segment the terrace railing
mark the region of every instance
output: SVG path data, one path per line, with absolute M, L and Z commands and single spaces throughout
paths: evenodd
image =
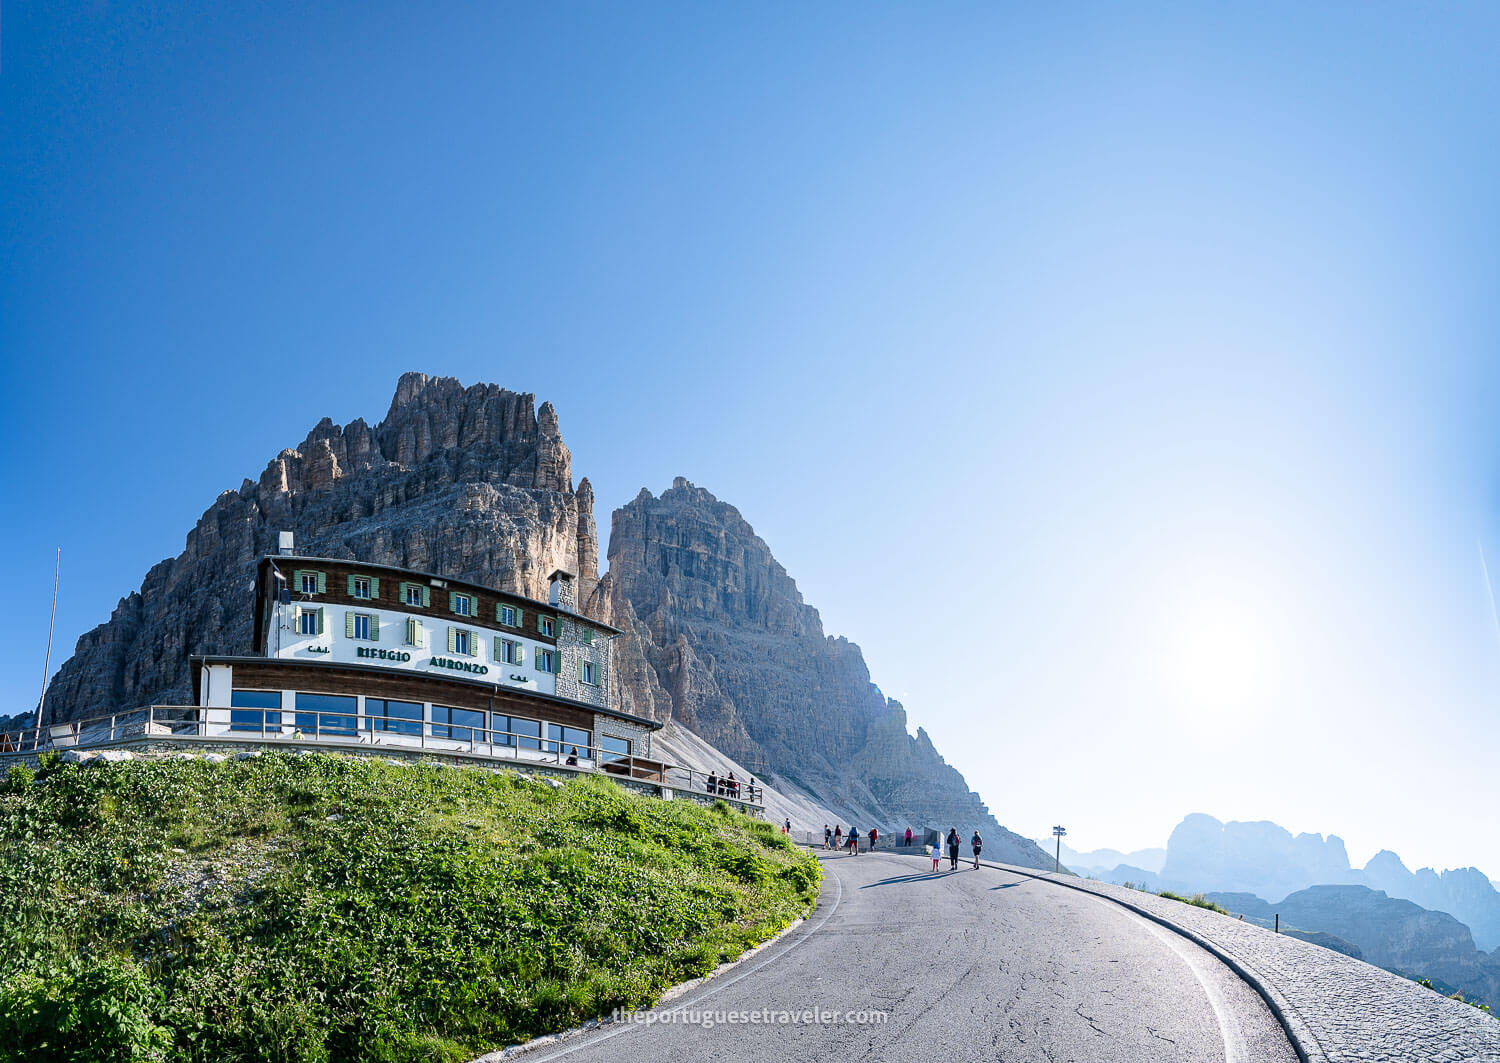
M 604 773 L 757 805 L 763 803 L 763 790 L 752 781 L 731 784 L 710 774 L 585 743 L 570 742 L 533 733 L 493 729 L 471 722 L 448 722 L 368 716 L 320 710 L 231 709 L 217 707 L 153 706 L 126 712 L 0 734 L 0 753 L 28 753 L 89 747 L 138 738 L 182 736 L 240 741 L 273 741 L 354 744 L 467 755 Z

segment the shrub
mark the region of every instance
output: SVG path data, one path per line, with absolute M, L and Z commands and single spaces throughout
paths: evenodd
M 16 794 L 24 793 L 33 783 L 36 776 L 34 771 L 26 765 L 18 763 L 10 766 L 6 777 L 5 792 Z

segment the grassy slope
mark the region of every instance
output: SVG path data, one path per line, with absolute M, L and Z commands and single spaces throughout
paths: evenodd
M 458 1060 L 623 1007 L 652 1003 L 669 985 L 706 972 L 784 927 L 812 906 L 820 876 L 815 861 L 792 848 L 774 827 L 728 810 L 634 795 L 599 777 L 558 788 L 509 773 L 407 766 L 307 753 L 219 763 L 179 759 L 54 769 L 35 782 L 0 782 L 0 1059 L 327 1060 Z

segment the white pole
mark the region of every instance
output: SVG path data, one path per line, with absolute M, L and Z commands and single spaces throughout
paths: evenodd
M 47 684 L 50 670 L 50 653 L 53 637 L 58 587 L 58 581 L 60 574 L 60 546 L 57 550 L 54 579 L 54 589 L 46 652 L 42 682 L 42 691 L 34 723 L 39 739 L 43 722 Z

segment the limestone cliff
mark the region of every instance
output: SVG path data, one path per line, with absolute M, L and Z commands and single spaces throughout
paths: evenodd
M 884 697 L 872 681 L 858 645 L 824 633 L 818 612 L 803 601 L 795 583 L 735 508 L 681 478 L 658 498 L 646 490 L 612 515 L 608 571 L 600 582 L 592 609 L 629 633 L 629 648 L 642 657 L 630 663 L 629 699 L 658 718 L 670 717 L 772 782 L 807 792 L 827 807 L 861 817 L 858 825 L 979 828 L 986 836 L 987 854 L 997 859 L 1048 867 L 1051 860 L 1032 842 L 1002 829 L 957 771 L 942 760 L 923 729 L 910 736 L 903 706 Z
M 588 480 L 573 488 L 569 458 L 552 405 L 489 384 L 464 388 L 455 379 L 402 375 L 386 417 L 373 429 L 361 419 L 339 428 L 325 417 L 300 445 L 273 458 L 259 478 L 221 495 L 189 532 L 183 553 L 151 568 L 139 590 L 120 601 L 110 620 L 84 635 L 47 689 L 46 714 L 49 721 L 83 718 L 144 705 L 189 703 L 188 655 L 250 652 L 254 564 L 259 557 L 275 551 L 278 531 L 294 531 L 298 552 L 441 572 L 544 599 L 549 572 L 560 567 L 580 574 L 580 593 L 587 596 L 597 580 L 597 539 Z

